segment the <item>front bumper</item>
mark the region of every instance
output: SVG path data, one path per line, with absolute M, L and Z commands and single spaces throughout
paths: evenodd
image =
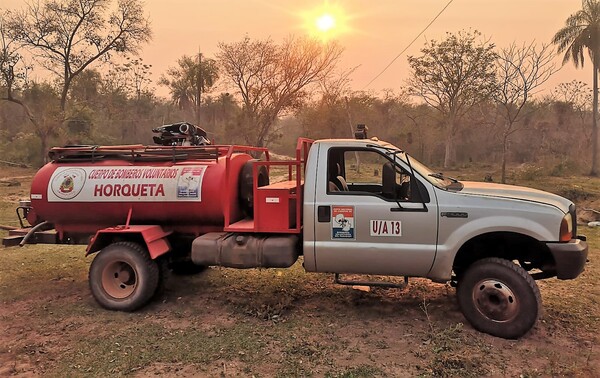
M 587 260 L 588 252 L 588 246 L 586 241 L 578 239 L 573 239 L 565 243 L 546 243 L 554 259 L 557 276 L 558 279 L 573 279 L 583 272 Z

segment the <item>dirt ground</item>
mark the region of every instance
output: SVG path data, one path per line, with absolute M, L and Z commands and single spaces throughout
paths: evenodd
M 531 333 L 517 341 L 503 340 L 476 332 L 464 320 L 456 304 L 453 290 L 442 285 L 432 285 L 419 280 L 406 290 L 376 290 L 369 293 L 332 285 L 329 279 L 304 275 L 297 266 L 293 272 L 246 272 L 246 278 L 228 269 L 212 269 L 198 277 L 173 279 L 165 292 L 146 308 L 133 314 L 114 313 L 100 309 L 88 293 L 83 266 L 68 272 L 57 271 L 41 281 L 36 278 L 21 281 L 31 288 L 16 298 L 3 300 L 0 310 L 0 376 L 84 376 L 126 375 L 143 376 L 321 376 L 344 377 L 393 376 L 595 376 L 599 367 L 597 316 L 592 325 L 584 312 L 574 315 L 562 306 L 546 305 L 546 314 Z M 567 284 L 552 282 L 556 287 L 567 294 L 571 291 Z M 72 251 L 69 259 L 78 259 Z M 547 296 L 552 288 L 541 292 Z
M 0 248 L 0 376 L 201 376 L 286 377 L 309 376 L 325 377 L 420 376 L 501 376 L 516 377 L 574 376 L 589 377 L 600 376 L 600 291 L 597 286 L 600 281 L 600 232 L 595 228 L 582 227 L 590 242 L 590 261 L 583 275 L 573 281 L 539 280 L 544 306 L 543 316 L 532 331 L 519 340 L 504 340 L 477 332 L 466 322 L 457 305 L 454 288 L 414 278 L 407 289 L 372 289 L 368 291 L 333 284 L 333 276 L 304 273 L 300 261 L 289 270 L 240 270 L 213 268 L 194 276 L 172 276 L 151 304 L 134 313 L 122 313 L 103 310 L 94 301 L 87 286 L 87 270 L 93 257 L 84 257 L 84 247 L 31 245 L 23 248 Z M 2 168 L 0 175 L 0 224 L 15 225 L 14 205 L 18 199 L 27 196 L 32 171 Z M 21 186 L 8 186 L 11 181 L 20 182 Z

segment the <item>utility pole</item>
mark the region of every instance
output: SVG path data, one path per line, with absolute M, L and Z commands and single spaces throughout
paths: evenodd
M 202 88 L 203 84 L 202 71 L 202 55 L 199 47 L 198 56 L 198 64 L 197 69 L 198 71 L 196 77 L 197 81 L 196 86 L 197 84 L 197 93 L 196 114 L 196 125 L 200 127 L 200 120 L 201 102 Z
M 346 108 L 347 117 L 348 121 L 350 130 L 350 138 L 354 138 L 355 137 L 353 123 L 350 111 L 350 107 L 348 97 L 346 96 L 344 97 Z M 357 150 L 356 152 L 355 150 L 356 167 L 356 171 L 359 175 L 360 173 L 360 157 Z

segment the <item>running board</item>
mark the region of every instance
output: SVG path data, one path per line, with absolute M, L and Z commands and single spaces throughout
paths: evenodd
M 363 286 L 376 287 L 393 288 L 397 288 L 401 289 L 405 288 L 408 284 L 408 277 L 404 276 L 404 283 L 395 283 L 379 281 L 355 281 L 349 280 L 351 281 L 340 279 L 340 273 L 335 273 L 334 277 L 334 281 L 336 284 L 352 286 Z
M 5 237 L 2 239 L 2 243 L 4 247 L 10 247 L 19 245 L 24 238 L 24 235 L 12 235 L 14 236 L 9 236 Z

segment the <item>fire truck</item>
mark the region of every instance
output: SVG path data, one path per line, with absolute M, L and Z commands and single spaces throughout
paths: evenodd
M 210 144 L 204 130 L 184 122 L 155 129 L 157 146 L 69 146 L 50 149 L 50 162 L 41 168 L 32 181 L 30 196 L 17 209 L 23 227 L 10 233 L 3 244 L 48 243 L 87 244 L 86 254 L 95 255 L 89 270 L 89 284 L 94 298 L 103 308 L 131 312 L 151 301 L 168 269 L 198 271 L 210 266 L 237 268 L 287 268 L 301 259 L 305 271 L 333 274 L 338 284 L 398 287 L 408 283 L 409 277 L 421 277 L 455 286 L 458 302 L 466 319 L 479 331 L 505 338 L 519 338 L 534 326 L 541 312 L 541 294 L 535 280 L 553 277 L 563 280 L 575 279 L 584 269 L 588 252 L 585 237 L 577 234 L 576 207 L 570 200 L 539 190 L 499 184 L 461 181 L 436 173 L 398 147 L 375 138 L 369 138 L 365 127 L 358 127 L 355 139 L 298 140 L 294 160 L 273 160 L 267 148 Z M 405 277 L 403 282 L 384 279 L 392 276 Z

